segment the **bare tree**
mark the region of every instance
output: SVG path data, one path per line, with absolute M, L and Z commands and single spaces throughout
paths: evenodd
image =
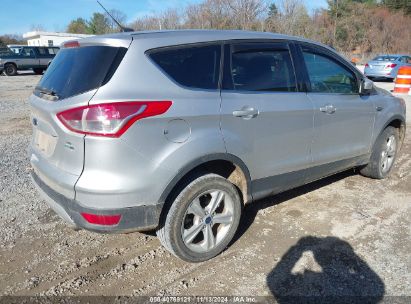
M 38 32 L 45 31 L 45 29 L 44 25 L 40 24 L 32 24 L 30 28 L 30 31 L 36 31 Z
M 121 11 L 114 9 L 110 9 L 112 10 L 109 10 L 110 15 L 114 17 L 122 26 L 124 26 L 127 19 L 127 18 L 126 14 Z M 105 12 L 105 16 L 107 19 L 108 31 L 111 32 L 120 32 L 121 30 L 118 26 L 116 22 L 106 13 Z
M 205 0 L 197 4 L 193 4 L 183 8 L 166 10 L 161 13 L 142 17 L 134 21 L 131 26 L 137 30 L 193 28 L 202 29 L 234 29 L 270 31 L 309 38 L 331 45 L 339 51 L 349 54 L 354 49 L 363 52 L 408 52 L 411 48 L 411 32 L 408 28 L 411 23 L 411 17 L 402 11 L 391 10 L 369 1 L 328 0 L 328 9 L 321 9 L 309 14 L 303 0 L 279 0 L 269 5 L 268 1 L 275 0 Z
M 301 36 L 307 37 L 311 36 L 313 31 L 312 20 L 308 14 L 307 10 L 305 6 L 301 0 L 281 0 L 278 5 L 278 13 L 270 15 L 268 20 L 267 20 L 269 28 L 272 31 L 281 33 L 285 34 Z
M 267 11 L 267 5 L 265 1 L 259 0 L 229 0 L 227 2 L 232 12 L 233 16 L 233 22 L 235 27 L 239 29 L 246 30 L 257 29 L 261 15 Z

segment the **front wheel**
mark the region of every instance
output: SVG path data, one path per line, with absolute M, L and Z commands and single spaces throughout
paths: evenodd
M 393 127 L 389 126 L 380 134 L 375 143 L 369 163 L 365 167 L 360 170 L 360 173 L 365 176 L 377 179 L 382 179 L 386 178 L 389 174 L 392 168 L 395 161 L 398 150 L 399 144 L 399 137 L 397 129 Z
M 241 215 L 242 207 L 242 203 L 238 192 L 235 186 L 226 179 L 216 174 L 207 174 L 193 180 L 183 189 L 174 201 L 167 213 L 162 219 L 157 234 L 162 244 L 172 253 L 176 256 L 188 262 L 200 262 L 210 259 L 223 251 L 231 241 L 238 227 Z
M 13 76 L 17 75 L 17 67 L 13 64 L 6 64 L 4 68 L 4 71 L 7 76 Z

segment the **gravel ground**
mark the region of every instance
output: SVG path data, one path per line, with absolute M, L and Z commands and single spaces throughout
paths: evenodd
M 409 131 L 403 148 L 391 177 L 384 181 L 366 179 L 351 170 L 291 191 L 255 203 L 245 208 L 245 214 L 235 241 L 224 253 L 210 261 L 197 264 L 186 264 L 164 250 L 153 234 L 138 233 L 119 235 L 105 235 L 70 229 L 50 210 L 31 185 L 28 174 L 29 163 L 27 153 L 31 132 L 27 99 L 40 76 L 25 74 L 15 77 L 0 76 L 0 295 L 245 295 L 261 296 L 274 295 L 280 303 L 284 302 L 280 295 L 372 295 L 374 303 L 383 298 L 389 302 L 392 296 L 411 296 L 411 227 L 410 223 L 411 215 L 411 136 Z M 376 83 L 388 89 L 393 83 Z

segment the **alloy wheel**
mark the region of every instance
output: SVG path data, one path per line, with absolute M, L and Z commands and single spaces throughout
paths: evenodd
M 234 206 L 233 199 L 225 191 L 213 189 L 202 193 L 191 202 L 185 213 L 181 229 L 181 237 L 186 247 L 195 252 L 201 253 L 210 251 L 222 241 L 229 231 L 234 219 Z
M 394 135 L 390 135 L 386 140 L 386 144 L 382 152 L 381 153 L 381 159 L 380 164 L 382 172 L 385 173 L 389 171 L 393 164 L 396 152 L 397 146 L 396 139 Z

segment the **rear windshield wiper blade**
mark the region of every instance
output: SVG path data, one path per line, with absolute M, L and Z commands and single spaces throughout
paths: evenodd
M 42 95 L 48 95 L 52 97 L 51 99 L 53 100 L 57 100 L 59 97 L 55 91 L 39 86 L 36 86 L 35 88 L 35 92 L 40 93 Z M 39 97 L 44 97 L 42 96 L 41 96 Z

